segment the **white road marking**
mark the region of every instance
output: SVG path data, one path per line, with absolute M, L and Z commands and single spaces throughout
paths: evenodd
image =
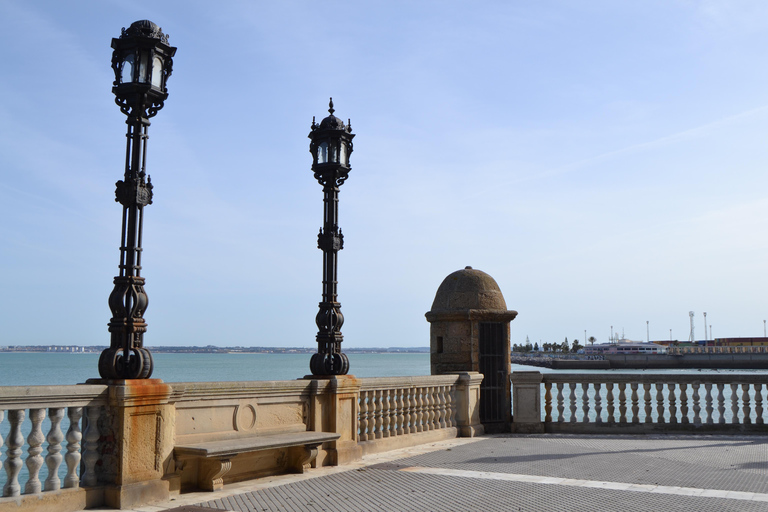
M 683 487 L 629 483 L 574 479 L 532 475 L 461 470 L 444 468 L 414 467 L 399 468 L 399 471 L 459 477 L 533 483 L 551 485 L 560 485 L 635 492 L 639 492 L 713 498 L 724 498 L 737 500 L 750 501 L 768 502 L 768 494 L 760 493 Z

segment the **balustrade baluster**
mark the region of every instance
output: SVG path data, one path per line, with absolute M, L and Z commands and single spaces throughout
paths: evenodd
M 367 434 L 367 440 L 370 441 L 375 439 L 376 427 L 376 399 L 375 390 L 369 390 L 368 411 Z
M 669 420 L 670 424 L 677 424 L 677 412 L 675 390 L 675 383 L 668 383 L 668 388 L 669 392 L 668 396 L 669 402 L 669 410 L 670 418 Z
M 570 417 L 569 422 L 577 422 L 576 415 L 576 395 L 575 391 L 576 387 L 576 383 L 574 382 L 569 383 L 570 393 L 569 398 L 570 404 L 569 408 L 570 412 Z
M 426 388 L 425 396 L 426 400 L 426 410 L 428 415 L 427 426 L 426 424 L 427 430 L 434 430 L 435 426 L 435 406 L 432 386 Z
M 601 383 L 597 382 L 592 386 L 594 386 L 595 406 L 595 422 L 599 424 L 602 423 L 602 419 L 601 415 L 602 411 L 601 400 Z
M 21 457 L 24 438 L 21 432 L 21 425 L 25 418 L 26 413 L 25 410 L 8 410 L 8 420 L 10 424 L 10 430 L 6 440 L 6 459 L 4 462 L 4 466 L 6 473 L 6 483 L 3 488 L 3 497 L 14 497 L 20 495 L 21 489 L 18 479 L 19 473 L 23 463 Z
M 743 422 L 745 424 L 751 424 L 751 412 L 749 388 L 751 386 L 747 383 L 744 383 L 741 385 L 742 389 L 742 400 Z
M 644 423 L 652 423 L 652 408 L 651 401 L 652 403 L 651 388 L 651 383 L 647 382 L 643 382 L 644 396 L 644 408 L 645 416 Z
M 681 423 L 685 424 L 689 423 L 688 415 L 687 394 L 687 383 L 680 383 L 680 393 L 681 415 Z
M 411 389 L 410 393 L 411 415 L 411 422 L 410 433 L 415 433 L 420 431 L 419 428 L 421 416 L 420 417 L 418 397 L 419 389 L 415 387 Z
M 622 382 L 618 384 L 619 392 L 619 416 L 620 414 L 619 421 L 621 423 L 627 423 L 626 410 L 627 410 L 626 403 L 626 392 L 625 394 L 626 383 Z
M 426 388 L 426 394 L 428 418 L 427 424 L 428 430 L 435 430 L 435 410 L 434 391 L 434 387 L 431 386 Z
M 390 390 L 386 389 L 382 391 L 382 434 L 381 438 L 388 438 L 390 435 L 390 427 L 391 419 L 390 415 L 391 411 L 390 396 Z
M 398 389 L 393 389 L 389 391 L 390 411 L 390 423 L 389 427 L 390 437 L 394 437 L 397 435 L 398 423 L 398 410 L 397 403 Z
M 82 456 L 84 466 L 84 470 L 81 478 L 83 486 L 96 486 L 98 479 L 95 470 L 96 464 L 99 458 L 98 449 L 99 431 L 98 424 L 98 420 L 100 416 L 100 407 L 96 406 L 86 407 L 85 415 L 87 420 L 84 435 L 84 448 Z
M 761 394 L 762 384 L 760 383 L 754 383 L 755 393 L 755 402 L 756 424 L 764 424 L 763 414 L 762 399 L 762 392 Z
M 632 423 L 639 423 L 639 405 L 638 386 L 638 382 L 632 382 L 630 385 L 632 391 L 631 395 L 632 409 Z
M 606 394 L 607 408 L 607 420 L 609 424 L 615 423 L 615 419 L 614 410 L 615 412 L 614 401 L 613 389 L 614 383 L 610 382 L 606 383 L 607 395 Z
M 558 389 L 557 398 L 558 422 L 564 422 L 564 404 L 563 389 L 564 383 L 559 382 L 557 385 L 557 391 Z
M 390 433 L 390 437 L 398 436 L 398 428 L 401 428 L 397 421 L 400 421 L 400 416 L 401 412 L 398 405 L 398 398 L 400 391 L 399 389 L 394 389 L 390 391 L 391 413 Z
M 368 410 L 367 415 L 368 419 L 367 424 L 367 440 L 370 441 L 374 440 L 376 436 L 376 398 L 374 389 L 373 390 L 368 391 Z
M 64 488 L 74 488 L 79 487 L 79 478 L 77 474 L 81 459 L 80 449 L 81 445 L 82 435 L 80 427 L 80 422 L 83 411 L 82 407 L 68 407 L 68 415 L 70 424 L 66 435 L 67 445 L 67 452 L 65 456 L 65 460 L 67 467 L 67 473 L 64 480 Z
M 396 435 L 404 435 L 407 430 L 407 425 L 405 424 L 404 395 L 405 397 L 408 389 L 399 389 L 397 392 L 397 426 Z
M 695 381 L 692 385 L 693 392 L 692 396 L 693 400 L 693 410 L 694 414 L 693 423 L 696 425 L 701 425 L 701 420 L 700 413 L 701 409 L 700 404 L 700 393 L 699 395 L 700 383 Z
M 411 399 L 413 391 L 413 388 L 406 388 L 403 393 L 403 413 L 404 417 L 403 422 L 403 434 L 409 434 L 415 431 L 415 424 L 414 426 L 415 417 L 412 412 Z
M 718 424 L 724 424 L 726 423 L 724 414 L 725 412 L 724 383 L 717 383 L 718 395 L 718 409 L 719 415 Z
M 731 393 L 731 400 L 732 424 L 738 424 L 740 423 L 738 415 L 739 410 L 738 403 L 738 384 L 734 383 L 730 383 Z
M 48 472 L 48 476 L 45 482 L 44 487 L 45 491 L 59 490 L 61 486 L 61 482 L 58 476 L 58 470 L 64 457 L 60 453 L 62 449 L 61 443 L 64 439 L 64 435 L 60 427 L 61 422 L 64 416 L 64 408 L 50 408 L 48 412 L 51 424 L 47 438 L 48 444 L 48 453 L 45 459 Z
M 439 386 L 435 386 L 433 395 L 435 415 L 434 421 L 435 429 L 441 429 L 441 414 L 442 414 L 441 410 L 440 395 Z
M 589 402 L 589 398 L 588 391 L 589 383 L 584 382 L 581 386 L 582 388 L 582 402 L 583 422 L 588 424 L 589 420 L 589 409 L 590 411 Z
M 416 432 L 424 432 L 424 423 L 428 417 L 424 412 L 424 388 L 416 388 L 416 419 Z
M 442 429 L 446 428 L 446 404 L 445 393 L 446 386 L 439 386 L 438 390 L 439 406 L 439 427 Z
M 445 413 L 446 411 L 445 420 L 445 426 L 451 429 L 454 425 L 453 418 L 453 386 L 445 386 Z
M 382 428 L 383 422 L 382 412 L 383 410 L 383 391 L 379 389 L 374 391 L 375 397 L 375 427 L 374 425 L 375 433 L 375 439 L 381 439 L 383 436 Z
M 714 424 L 713 415 L 714 407 L 713 409 L 712 384 L 710 383 L 704 383 L 705 391 L 705 409 L 707 418 L 706 419 L 706 424 Z
M 43 464 L 44 460 L 41 454 L 43 450 L 42 445 L 45 439 L 41 426 L 46 414 L 45 409 L 29 409 L 29 416 L 32 424 L 29 436 L 27 438 L 27 442 L 29 446 L 26 462 L 29 476 L 25 488 L 25 494 L 35 494 L 41 492 L 42 486 L 39 477 L 39 471 Z
M 665 415 L 665 408 L 663 392 L 663 383 L 657 382 L 655 386 L 657 392 L 656 395 L 657 422 L 662 424 L 666 422 Z
M 544 409 L 545 415 L 545 422 L 552 422 L 552 391 L 551 393 L 552 383 L 547 381 L 544 385 L 545 391 L 545 405 Z
M 367 401 L 368 391 L 360 391 L 359 410 L 359 435 L 358 437 L 360 442 L 364 442 L 367 441 L 367 434 L 368 408 Z

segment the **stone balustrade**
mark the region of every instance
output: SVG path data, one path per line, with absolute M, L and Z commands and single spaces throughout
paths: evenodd
M 24 495 L 36 495 L 58 490 L 94 486 L 97 481 L 95 468 L 98 458 L 97 447 L 100 436 L 97 420 L 106 401 L 107 387 L 100 385 L 0 387 L 0 459 L 2 463 L 0 470 L 0 485 L 2 498 L 15 498 Z M 82 495 L 80 503 L 87 503 Z
M 366 454 L 460 436 L 474 436 L 484 432 L 479 420 L 480 374 L 471 372 L 457 375 L 358 379 L 352 376 L 284 381 L 164 383 L 156 378 L 136 381 L 101 381 L 77 386 L 0 387 L 0 488 L 0 512 L 48 509 L 64 512 L 106 505 L 115 508 L 135 508 L 192 489 L 202 468 L 196 460 L 176 460 L 173 446 L 237 439 L 277 433 L 312 431 L 338 433 L 339 439 L 322 444 L 313 465 L 340 465 Z M 286 471 L 284 452 L 277 450 L 233 456 L 224 484 Z
M 766 432 L 764 398 L 768 391 L 768 375 L 742 374 L 601 374 L 514 372 L 511 378 L 513 390 L 513 430 L 520 432 L 615 432 L 638 433 L 666 431 L 725 432 Z
M 479 421 L 479 402 L 469 391 L 478 387 L 482 379 L 481 374 L 466 374 L 456 375 L 364 379 L 359 393 L 358 442 L 366 453 L 398 448 L 461 435 L 470 436 L 479 434 L 482 427 Z

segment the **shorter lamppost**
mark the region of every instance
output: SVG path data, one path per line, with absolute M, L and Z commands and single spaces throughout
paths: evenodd
M 318 350 L 310 359 L 310 369 L 313 375 L 346 375 L 349 370 L 349 359 L 341 350 L 342 336 L 341 330 L 344 320 L 340 304 L 337 300 L 337 273 L 338 251 L 343 248 L 343 236 L 338 224 L 338 200 L 339 188 L 347 178 L 350 170 L 349 157 L 353 149 L 352 140 L 354 136 L 349 122 L 345 125 L 342 120 L 334 116 L 332 97 L 329 106 L 329 115 L 318 124 L 313 120 L 309 136 L 311 140 L 310 149 L 313 159 L 312 169 L 315 179 L 323 186 L 324 198 L 324 223 L 318 235 L 318 247 L 323 253 L 323 263 L 322 300 L 319 304 L 319 311 L 315 319 L 318 330 L 316 338 Z
M 168 96 L 166 83 L 172 71 L 172 59 L 177 49 L 168 45 L 168 36 L 155 24 L 147 20 L 134 22 L 128 29 L 123 28 L 120 38 L 112 38 L 112 66 L 115 76 L 112 90 L 122 113 L 127 116 L 127 143 L 124 179 L 116 183 L 116 200 L 123 205 L 119 274 L 114 279 L 114 287 L 108 301 L 112 316 L 109 323 L 110 347 L 102 352 L 98 364 L 100 376 L 105 379 L 145 379 L 151 376 L 153 369 L 152 354 L 143 347 L 143 336 L 147 329 L 143 315 L 149 303 L 144 287 L 145 280 L 141 275 L 143 208 L 152 203 L 152 183 L 146 172 L 146 153 L 149 121 L 162 107 Z

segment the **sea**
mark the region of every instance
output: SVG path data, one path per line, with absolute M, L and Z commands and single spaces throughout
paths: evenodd
M 301 378 L 310 373 L 309 366 L 310 354 L 286 353 L 153 353 L 154 367 L 152 378 L 158 378 L 166 382 L 243 381 L 264 380 L 290 380 Z M 0 386 L 67 385 L 83 383 L 90 378 L 98 378 L 98 353 L 0 352 Z M 351 374 L 361 378 L 376 377 L 421 376 L 430 374 L 430 357 L 428 353 L 348 353 Z M 557 370 L 512 364 L 512 371 L 529 371 L 577 373 L 644 373 L 646 370 Z M 767 374 L 768 370 L 708 370 L 684 369 L 680 370 L 648 370 L 648 373 L 746 373 Z
M 292 380 L 310 374 L 309 365 L 311 354 L 284 353 L 153 353 L 154 367 L 152 377 L 168 382 Z M 90 378 L 98 378 L 98 353 L 2 352 L 0 356 L 0 386 L 65 385 L 83 383 Z M 430 374 L 429 353 L 350 353 L 349 357 L 351 369 L 349 373 L 359 377 L 416 376 Z

